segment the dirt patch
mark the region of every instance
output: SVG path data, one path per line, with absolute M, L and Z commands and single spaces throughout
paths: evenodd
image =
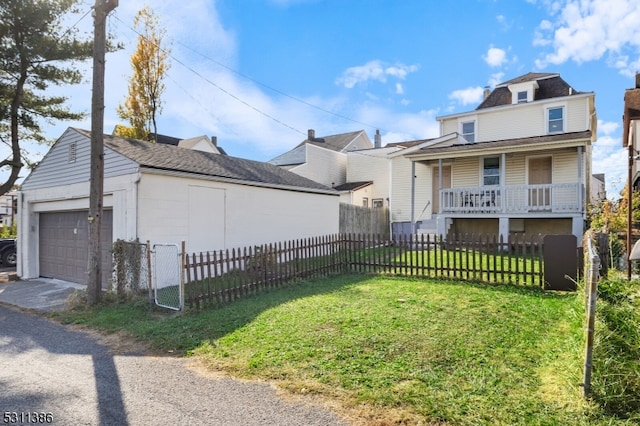
M 165 356 L 176 356 L 180 354 L 170 352 L 164 352 L 154 349 L 144 341 L 135 338 L 125 332 L 121 331 L 110 333 L 99 331 L 85 326 L 77 325 L 65 325 L 70 329 L 90 335 L 93 338 L 101 345 L 109 347 L 109 353 L 113 355 Z

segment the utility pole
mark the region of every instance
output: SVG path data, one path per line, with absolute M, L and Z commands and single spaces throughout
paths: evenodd
M 91 143 L 90 166 L 90 198 L 88 220 L 89 227 L 88 234 L 88 246 L 89 250 L 88 267 L 88 281 L 87 286 L 88 304 L 93 305 L 99 302 L 101 298 L 102 280 L 102 247 L 101 234 L 103 206 L 104 166 L 104 90 L 106 35 L 106 18 L 109 12 L 118 7 L 118 0 L 96 0 L 94 7 L 94 37 L 93 60 L 93 82 L 91 116 Z

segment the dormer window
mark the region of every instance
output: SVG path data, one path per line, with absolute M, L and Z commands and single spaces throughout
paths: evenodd
M 564 131 L 564 107 L 554 107 L 547 110 L 548 120 L 548 133 L 559 133 Z
M 517 103 L 526 103 L 528 100 L 528 95 L 527 91 L 520 91 L 518 92 L 517 93 Z
M 471 121 L 469 122 L 462 122 L 461 125 L 461 133 L 464 139 L 469 143 L 474 143 L 475 141 L 475 121 Z

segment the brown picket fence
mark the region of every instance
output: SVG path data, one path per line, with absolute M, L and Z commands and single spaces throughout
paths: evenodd
M 392 240 L 376 235 L 352 234 L 339 234 L 229 250 L 184 254 L 185 300 L 189 307 L 198 308 L 206 305 L 223 303 L 276 288 L 295 280 L 321 277 L 350 272 L 472 281 L 492 283 L 537 286 L 543 286 L 543 261 L 541 236 L 514 235 L 507 241 L 486 235 L 457 235 L 447 240 L 425 235 L 401 236 Z

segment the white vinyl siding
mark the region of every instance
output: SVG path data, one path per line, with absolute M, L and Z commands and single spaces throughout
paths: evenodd
M 391 202 L 391 210 L 390 214 L 392 222 L 410 221 L 411 185 L 411 161 L 401 156 L 400 156 L 392 159 L 392 167 L 391 165 L 392 175 Z
M 23 182 L 21 189 L 26 190 L 59 186 L 90 181 L 90 139 L 70 128 L 58 139 L 40 163 Z M 137 168 L 137 164 L 108 148 L 105 148 L 104 167 L 104 174 L 105 178 L 117 176 L 135 172 Z M 69 163 L 70 144 L 75 143 L 75 161 Z
M 525 154 L 514 154 L 514 155 L 506 157 L 506 163 L 505 176 L 506 180 L 505 185 L 522 185 L 526 184 L 526 169 Z
M 392 161 L 391 218 L 391 222 L 406 222 L 411 220 L 411 162 L 407 159 L 403 157 L 394 157 Z M 421 218 L 426 218 L 430 213 L 430 206 L 425 211 L 428 202 L 431 207 L 431 168 L 424 164 L 417 162 L 415 165 L 415 191 L 414 220 L 420 220 L 419 215 L 425 210 L 424 214 Z
M 395 149 L 388 149 L 383 149 L 367 150 L 351 152 L 348 154 L 347 171 L 347 182 L 357 182 L 372 181 L 374 184 L 368 187 L 369 194 L 371 198 L 384 198 L 386 207 L 386 200 L 389 196 L 389 161 L 386 157 L 386 154 L 395 151 Z M 361 204 L 355 202 L 353 204 Z
M 572 149 L 570 150 L 565 150 L 554 153 L 553 160 L 553 183 L 571 183 L 578 182 L 578 178 L 577 149 Z
M 441 135 L 446 135 L 454 133 L 458 131 L 458 121 L 455 119 L 449 119 L 451 120 L 446 120 L 442 122 L 441 127 Z
M 452 164 L 452 188 L 475 187 L 479 186 L 480 173 L 479 164 L 477 157 L 471 157 L 458 159 Z
M 346 145 L 342 152 L 346 152 L 350 151 L 368 149 L 373 147 L 370 141 L 366 136 L 367 135 L 363 132 L 357 136 L 353 141 Z
M 346 181 L 346 172 L 347 154 L 338 152 L 308 144 L 306 144 L 307 153 L 306 154 L 306 163 L 299 166 L 293 167 L 290 171 L 319 183 L 323 184 L 328 187 L 344 184 Z
M 589 114 L 589 106 L 590 98 L 586 96 L 573 96 L 564 98 L 559 103 L 557 99 L 545 101 L 537 101 L 508 106 L 476 111 L 466 116 L 460 116 L 442 117 L 441 122 L 442 135 L 458 131 L 459 122 L 469 121 L 477 117 L 475 138 L 477 142 L 537 136 L 547 134 L 547 111 L 549 107 L 564 106 L 564 127 L 563 132 L 569 133 L 591 130 L 591 118 Z

